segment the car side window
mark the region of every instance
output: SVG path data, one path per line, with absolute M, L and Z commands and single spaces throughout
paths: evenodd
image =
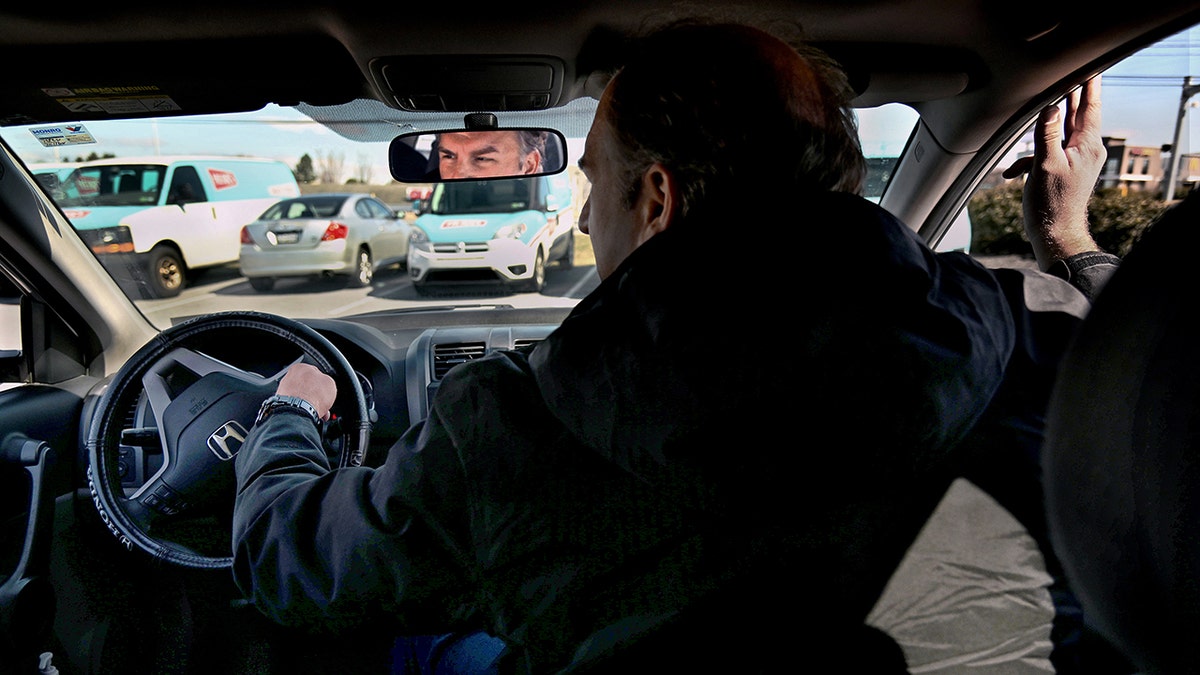
M 206 194 L 198 173 L 194 167 L 184 165 L 177 167 L 173 173 L 167 203 L 174 204 L 183 204 L 206 201 Z
M 361 200 L 355 204 L 355 210 L 358 216 L 365 219 L 377 218 L 378 216 L 374 214 L 367 200 Z
M 363 200 L 373 213 L 373 218 L 385 219 L 393 217 L 393 214 L 392 210 L 382 203 L 374 199 Z

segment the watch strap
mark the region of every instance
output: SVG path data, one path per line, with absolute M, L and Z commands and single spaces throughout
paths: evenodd
M 1046 271 L 1069 282 L 1086 269 L 1100 265 L 1119 265 L 1121 259 L 1117 256 L 1103 251 L 1089 251 L 1054 261 Z
M 293 411 L 301 412 L 310 417 L 314 424 L 319 426 L 321 422 L 321 417 L 316 408 L 306 400 L 300 397 L 276 394 L 269 397 L 262 402 L 254 424 L 259 424 L 276 411 L 289 409 Z

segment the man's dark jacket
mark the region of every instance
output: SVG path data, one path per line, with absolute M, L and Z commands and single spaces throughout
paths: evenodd
M 506 639 L 517 668 L 538 672 L 605 663 L 631 648 L 638 664 L 668 652 L 667 663 L 813 663 L 814 652 L 845 665 L 864 618 L 951 480 L 965 471 L 971 455 L 961 444 L 987 410 L 1012 364 L 1039 389 L 1087 304 L 1086 298 L 1062 279 L 1032 272 L 990 271 L 963 254 L 934 254 L 905 226 L 872 203 L 852 195 L 824 193 L 797 199 L 803 214 L 762 223 L 742 213 L 684 220 L 639 247 L 535 349 L 502 352 L 453 368 L 440 385 L 428 418 L 409 430 L 378 468 L 329 469 L 314 425 L 299 415 L 276 414 L 254 429 L 236 460 L 238 483 L 233 535 L 236 581 L 268 616 L 289 625 L 338 630 L 385 621 L 398 634 L 481 629 Z

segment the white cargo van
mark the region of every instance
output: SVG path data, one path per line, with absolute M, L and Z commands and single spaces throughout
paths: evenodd
M 300 189 L 288 164 L 276 160 L 238 157 L 120 157 L 81 163 L 63 180 L 61 196 L 57 201 L 71 223 L 115 277 L 136 287 L 145 297 L 158 298 L 176 296 L 186 284 L 190 270 L 237 262 L 240 250 L 240 230 L 279 199 L 300 196 Z

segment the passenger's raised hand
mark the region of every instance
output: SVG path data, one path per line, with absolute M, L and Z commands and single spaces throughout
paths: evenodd
M 1045 271 L 1056 260 L 1099 249 L 1091 235 L 1087 219 L 1087 205 L 1106 159 L 1106 151 L 1101 135 L 1101 78 L 1097 76 L 1085 82 L 1068 96 L 1065 118 L 1057 105 L 1048 106 L 1041 111 L 1035 126 L 1035 150 L 1033 156 L 1021 159 L 1004 172 L 1004 177 L 1013 178 L 1028 170 L 1023 202 L 1025 229 L 1040 268 Z

